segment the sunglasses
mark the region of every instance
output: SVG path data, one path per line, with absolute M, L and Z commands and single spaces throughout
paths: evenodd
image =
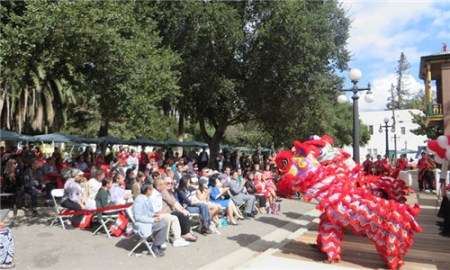
M 167 183 L 164 184 L 168 185 L 173 185 L 173 183 L 171 182 Z

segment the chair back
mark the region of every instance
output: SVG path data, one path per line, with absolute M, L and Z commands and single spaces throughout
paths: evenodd
M 134 216 L 132 210 L 132 206 L 131 206 L 127 208 L 126 207 L 126 212 L 129 219 L 132 223 L 134 225 L 135 225 L 135 221 Z
M 51 191 L 51 195 L 54 203 L 55 210 L 56 208 L 57 213 L 59 213 L 62 207 L 57 203 L 56 198 L 62 198 L 64 194 L 64 189 L 54 189 Z

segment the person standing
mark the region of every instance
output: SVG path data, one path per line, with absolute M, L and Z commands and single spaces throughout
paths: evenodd
M 363 171 L 365 174 L 366 175 L 372 175 L 373 173 L 373 162 L 371 157 L 368 153 L 366 156 L 366 160 L 364 161 L 362 165 L 363 167 Z
M 421 192 L 424 188 L 424 181 L 426 184 L 426 188 L 425 192 L 431 192 L 433 188 L 433 183 L 435 164 L 434 162 L 427 153 L 423 152 L 421 154 L 421 160 L 420 158 L 418 162 L 419 172 L 418 178 L 419 184 L 419 189 Z
M 198 169 L 201 170 L 205 167 L 207 167 L 208 166 L 209 158 L 208 154 L 205 147 L 203 147 L 202 151 L 199 155 L 198 161 L 199 159 Z
M 402 154 L 398 160 L 397 159 L 395 171 L 392 173 L 392 177 L 395 178 L 397 178 L 399 175 L 400 171 L 406 170 L 406 169 L 408 165 L 408 161 L 406 155 L 407 154 Z
M 373 163 L 374 175 L 382 175 L 383 171 L 384 171 L 383 160 L 381 159 L 381 155 L 377 155 L 377 160 Z

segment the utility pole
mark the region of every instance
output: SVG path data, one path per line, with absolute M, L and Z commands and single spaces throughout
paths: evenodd
M 395 92 L 395 87 L 392 83 L 391 85 L 390 91 L 391 97 L 391 104 L 392 118 L 393 122 L 392 127 L 394 134 L 394 147 L 395 145 L 394 152 L 394 156 L 392 160 L 394 164 L 396 164 L 397 158 L 396 136 L 396 121 L 395 110 L 397 106 L 397 102 Z

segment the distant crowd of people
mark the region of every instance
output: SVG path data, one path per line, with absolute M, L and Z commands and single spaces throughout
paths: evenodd
M 381 155 L 377 155 L 377 159 L 373 161 L 371 155 L 366 155 L 366 160 L 362 164 L 363 170 L 366 175 L 386 176 L 390 176 L 394 178 L 398 178 L 400 171 L 411 170 L 418 168 L 418 182 L 420 191 L 431 192 L 435 189 L 435 183 L 433 182 L 435 178 L 434 173 L 436 165 L 432 158 L 426 152 L 422 152 L 417 164 L 414 163 L 412 159 L 408 161 L 406 154 L 402 154 L 397 160 L 394 166 L 391 162 L 389 156 L 385 155 L 383 159 L 382 159 Z
M 169 149 L 155 149 L 149 153 L 143 151 L 139 153 L 122 146 L 116 155 L 112 154 L 104 157 L 99 150 L 94 153 L 90 146 L 85 148 L 73 162 L 62 162 L 61 153 L 57 150 L 45 160 L 37 147 L 35 149 L 25 148 L 18 151 L 2 151 L 2 161 L 4 165 L 2 175 L 2 193 L 15 194 L 15 202 L 20 206 L 26 193 L 31 196 L 31 214 L 37 216 L 38 198 L 40 194 L 44 195 L 48 203 L 52 203 L 51 191 L 57 187 L 51 176 L 59 176 L 64 179 L 64 194 L 61 200 L 61 206 L 71 210 L 90 210 L 131 203 L 139 234 L 145 236 L 150 233 L 154 236 L 153 252 L 158 256 L 163 256 L 169 234 L 173 247 L 184 247 L 197 240 L 191 229 L 192 215 L 199 215 L 201 222 L 199 232 L 203 234 L 220 233 L 218 229 L 226 225 L 237 225 L 240 220 L 251 218 L 258 214 L 276 213 L 276 206 L 280 200 L 277 195 L 275 168 L 270 157 L 256 152 L 252 155 L 225 152 L 219 154 L 210 167 L 209 154 L 204 150 L 193 149 L 180 157 Z M 75 215 L 65 221 L 65 227 L 70 229 L 79 225 L 83 219 L 83 215 Z

